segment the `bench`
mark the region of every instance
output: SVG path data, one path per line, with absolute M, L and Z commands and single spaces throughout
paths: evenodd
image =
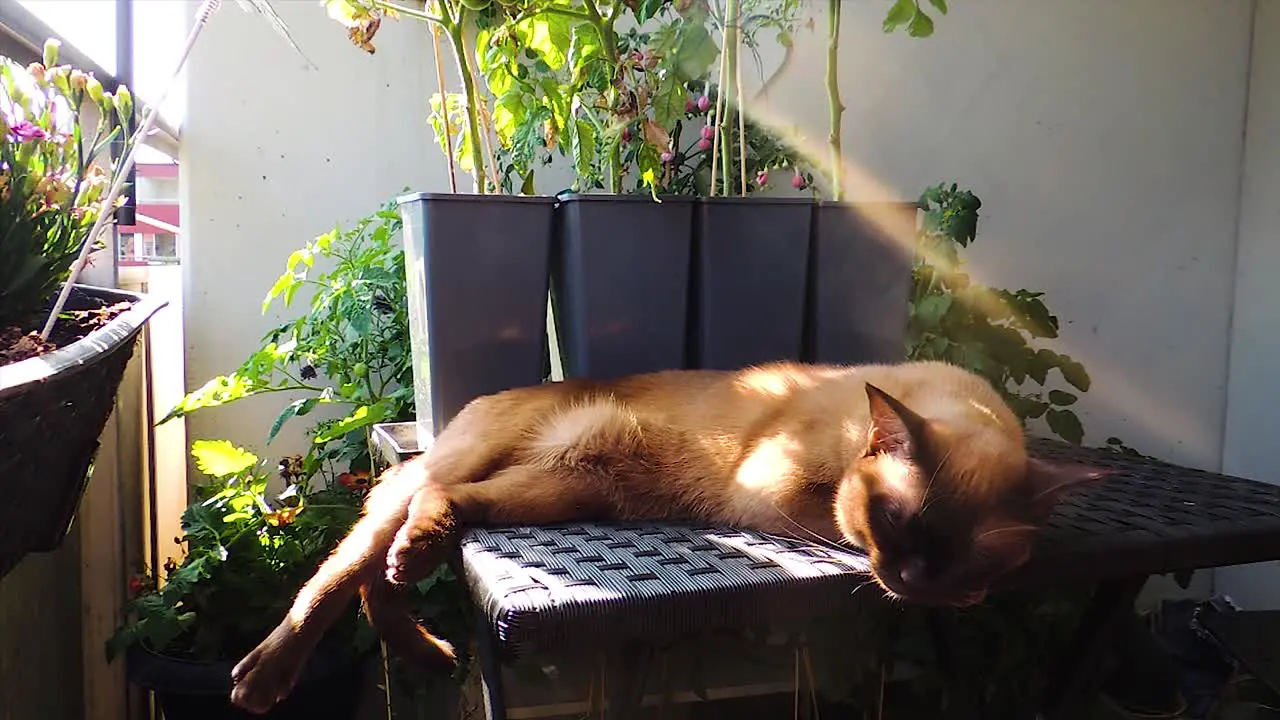
M 478 648 L 488 718 L 507 717 L 501 668 L 514 660 L 581 649 L 604 652 L 608 658 L 607 704 L 612 717 L 624 716 L 637 709 L 656 648 L 688 634 L 826 614 L 858 613 L 879 599 L 879 592 L 854 592 L 866 582 L 867 562 L 860 554 L 734 528 L 670 524 L 569 523 L 535 527 L 475 528 L 463 535 L 459 570 L 479 611 Z M 1096 588 L 1071 647 L 1063 654 L 1040 706 L 1044 718 L 1078 718 L 1098 686 L 1097 666 L 1111 627 L 1127 613 L 1150 575 L 1280 558 L 1280 487 L 1037 438 L 1029 446 L 1038 457 L 1089 461 L 1116 469 L 1115 475 L 1068 498 L 1041 534 L 1032 562 L 1007 580 L 1007 587 L 1095 584 Z M 840 232 L 797 239 L 808 255 L 805 301 L 794 306 L 797 316 L 766 319 L 806 329 L 789 349 L 769 359 L 848 363 L 902 358 L 908 265 L 888 228 L 851 219 Z M 425 421 L 376 425 L 372 438 L 377 465 L 399 462 L 418 453 L 469 397 L 546 380 L 545 366 L 518 370 L 499 366 L 491 380 L 475 375 L 476 363 L 453 362 L 443 355 L 431 357 L 428 386 L 436 401 Z M 617 374 L 591 347 L 597 340 L 615 349 L 638 340 L 624 337 L 631 326 L 580 310 L 594 299 L 574 295 L 574 243 L 552 233 L 548 262 L 531 264 L 528 272 L 551 275 L 529 287 L 551 287 L 561 307 L 575 307 L 595 325 L 569 329 L 571 351 L 595 359 L 591 364 L 566 361 L 566 376 L 587 365 L 595 378 Z M 418 309 L 410 322 L 427 323 L 431 278 L 447 276 L 445 267 L 430 267 L 435 245 L 443 242 L 419 196 L 402 204 L 410 278 L 418 277 Z M 678 333 L 689 345 L 665 361 L 665 367 L 699 367 L 691 347 L 706 347 L 701 318 L 708 300 L 697 260 L 701 250 L 696 209 L 690 234 L 688 284 Z M 488 308 L 486 316 L 466 322 L 467 358 L 508 341 L 513 331 L 500 320 L 513 315 Z M 863 319 L 878 330 L 861 344 L 831 343 L 826 353 L 813 340 L 815 327 L 848 328 Z M 860 281 L 874 275 L 878 296 L 902 303 L 901 331 L 887 333 L 884 302 L 859 302 Z M 823 269 L 811 259 L 836 245 L 848 256 L 884 262 L 833 264 Z M 738 257 L 738 272 L 770 274 L 769 264 Z M 440 319 L 427 335 L 432 343 L 448 343 Z M 832 287 L 848 287 L 849 303 L 831 302 Z M 717 343 L 735 343 L 735 333 L 719 333 Z M 654 278 L 654 286 L 671 287 L 670 278 Z M 819 283 L 828 297 L 817 303 Z M 627 246 L 626 236 L 607 239 Z

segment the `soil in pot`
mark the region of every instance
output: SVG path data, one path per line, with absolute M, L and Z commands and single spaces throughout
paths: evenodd
M 113 302 L 72 292 L 62 314 L 54 326 L 48 341 L 41 340 L 39 333 L 45 320 L 44 314 L 22 326 L 0 328 L 0 366 L 11 364 L 42 355 L 78 341 L 132 307 L 131 302 Z

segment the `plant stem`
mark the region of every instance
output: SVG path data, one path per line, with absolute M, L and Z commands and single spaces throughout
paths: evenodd
M 467 111 L 468 134 L 471 141 L 471 153 L 473 165 L 475 192 L 483 194 L 485 183 L 485 165 L 479 137 L 476 96 L 476 91 L 469 65 L 463 35 L 462 22 L 449 23 L 447 28 L 458 64 L 459 72 L 463 85 Z
M 431 25 L 432 43 L 441 102 L 442 118 L 445 140 L 446 156 L 449 174 L 450 192 L 457 193 L 456 169 L 453 148 L 453 141 L 448 102 L 448 94 L 444 84 L 443 69 L 439 46 L 441 27 L 438 22 Z
M 443 18 L 388 0 L 372 0 L 372 5 L 383 10 L 388 10 L 421 20 L 438 24 L 443 22 Z
M 608 20 L 603 17 L 595 0 L 584 0 L 588 20 L 600 35 L 602 47 L 611 65 L 610 81 L 611 89 L 616 92 L 614 85 L 617 79 L 619 60 L 616 35 L 613 25 L 617 17 L 617 12 L 611 12 Z M 617 194 L 621 192 L 622 173 L 621 162 L 621 137 L 614 139 L 609 146 L 608 169 L 610 193 Z
M 830 131 L 829 138 L 831 166 L 831 199 L 838 202 L 843 200 L 842 133 L 842 118 L 844 107 L 840 100 L 838 76 L 840 17 L 842 0 L 829 0 L 828 11 L 828 46 L 826 70 L 826 82 L 829 102 L 830 120 Z
M 742 71 L 739 53 L 739 44 L 741 39 L 740 10 L 734 24 L 735 28 L 733 52 L 734 58 L 734 81 L 735 89 L 734 94 L 736 105 L 739 142 L 739 156 L 740 190 L 743 197 L 747 194 L 746 155 L 747 140 L 745 126 L 745 113 L 743 105 L 743 88 Z M 733 4 L 737 7 L 737 0 L 730 0 Z
M 733 112 L 740 111 L 735 105 L 737 100 L 732 91 L 733 81 L 737 71 L 738 29 L 737 25 L 740 13 L 739 0 L 727 0 L 725 26 L 722 52 L 725 59 L 720 90 L 725 99 L 723 114 L 717 114 L 717 124 L 723 128 L 725 139 L 725 152 L 721 158 L 723 179 L 723 196 L 730 196 L 732 192 L 732 182 L 730 170 L 733 151 L 733 123 L 730 117 L 730 107 L 735 106 Z

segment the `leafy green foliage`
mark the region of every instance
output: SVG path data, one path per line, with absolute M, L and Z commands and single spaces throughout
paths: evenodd
M 10 327 L 27 328 L 68 278 L 84 243 L 96 240 L 88 236 L 101 211 L 100 200 L 119 171 L 119 159 L 110 157 L 111 143 L 119 138 L 125 123 L 133 118 L 133 100 L 127 87 L 121 86 L 114 94 L 103 91 L 100 81 L 69 65 L 56 65 L 58 42 L 51 40 L 45 45 L 45 62 L 23 67 L 8 57 L 0 57 L 0 169 L 0 331 Z M 83 113 L 86 107 L 96 107 L 99 119 L 92 133 L 84 126 Z M 132 137 L 124 137 L 124 153 L 132 146 Z
M 922 38 L 931 36 L 934 31 L 934 21 L 922 7 L 920 0 L 895 0 L 883 22 L 882 28 L 884 32 L 890 33 L 904 26 L 911 37 Z M 948 11 L 946 0 L 927 0 L 939 14 L 945 15 Z
M 316 422 L 309 430 L 314 442 L 303 464 L 308 478 L 325 467 L 333 476 L 340 467 L 369 468 L 366 431 L 375 423 L 405 420 L 412 418 L 413 392 L 403 252 L 397 242 L 402 220 L 390 202 L 371 215 L 358 220 L 349 230 L 336 227 L 291 254 L 282 273 L 267 294 L 262 306 L 265 313 L 276 302 L 292 308 L 299 292 L 308 289 L 307 312 L 268 331 L 258 349 L 231 374 L 215 377 L 183 398 L 161 422 L 192 412 L 272 392 L 304 393 L 279 411 L 266 440 L 270 443 L 288 421 L 305 417 L 322 405 L 347 409 L 343 417 Z M 320 271 L 317 260 L 332 264 L 331 269 Z
M 208 481 L 193 487 L 196 499 L 183 513 L 182 526 L 186 555 L 180 564 L 166 563 L 163 586 L 149 573 L 133 578 L 127 618 L 108 641 L 106 651 L 109 662 L 132 645 L 140 644 L 156 652 L 196 660 L 233 660 L 252 649 L 284 615 L 293 596 L 358 518 L 359 490 L 338 483 L 312 489 L 298 472 L 298 458 L 286 458 L 278 470 L 286 489 L 273 497 L 268 492 L 271 476 L 264 462 L 252 454 L 225 441 L 196 441 L 191 448 L 199 466 L 211 473 Z M 368 632 L 357 635 L 362 621 L 354 604 L 332 635 L 367 648 L 371 638 Z
M 1083 365 L 1069 356 L 1036 345 L 1036 341 L 1058 337 L 1059 319 L 1049 311 L 1041 291 L 993 289 L 974 282 L 964 270 L 960 251 L 975 241 L 980 200 L 967 190 L 960 190 L 954 183 L 949 187 L 942 184 L 927 189 L 919 199 L 925 218 L 917 238 L 908 327 L 908 356 L 913 359 L 946 361 L 965 367 L 987 378 L 1024 422 L 1043 417 L 1051 431 L 1071 443 L 1081 444 L 1085 429 L 1071 407 L 1079 397 L 1077 393 L 1049 386 L 1056 378 L 1080 393 L 1088 390 L 1092 382 Z

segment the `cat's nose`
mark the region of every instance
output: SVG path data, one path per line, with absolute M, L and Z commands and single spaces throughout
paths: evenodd
M 913 559 L 904 563 L 899 570 L 899 577 L 902 583 L 907 586 L 917 586 L 923 583 L 926 579 L 926 570 L 924 561 L 920 559 Z

